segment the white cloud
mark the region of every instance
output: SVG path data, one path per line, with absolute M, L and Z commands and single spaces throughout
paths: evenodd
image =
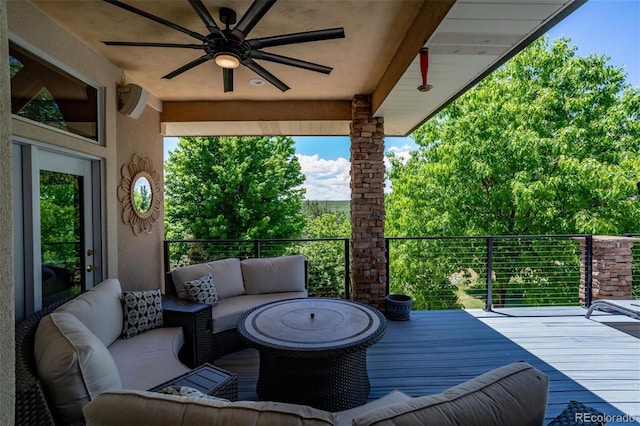
M 401 146 L 391 146 L 387 148 L 387 153 L 393 153 L 396 158 L 401 158 L 405 163 L 410 157 L 410 151 L 416 150 L 416 146 L 411 146 L 408 144 Z M 385 162 L 386 167 L 390 167 L 390 162 L 386 159 Z
M 303 186 L 306 190 L 305 198 L 309 200 L 348 200 L 351 198 L 350 187 L 350 164 L 349 160 L 343 158 L 339 158 L 335 160 L 328 160 L 322 159 L 316 154 L 311 156 L 296 154 L 302 170 L 302 173 L 306 176 L 306 180 Z
M 391 146 L 387 148 L 387 153 L 393 153 L 395 157 L 401 159 L 405 164 L 410 157 L 410 151 L 417 149 L 413 146 L 406 144 L 402 146 Z M 385 182 L 385 193 L 390 193 L 392 190 L 392 186 L 390 180 L 386 179 Z M 391 169 L 391 163 L 388 157 L 385 155 L 385 166 L 387 171 Z
M 296 154 L 302 169 L 302 173 L 306 176 L 306 180 L 303 186 L 306 190 L 305 198 L 309 200 L 351 200 L 350 179 L 350 161 L 341 157 L 334 160 L 321 159 L 318 154 L 308 155 Z M 407 161 L 410 156 L 410 151 L 417 148 L 408 144 L 404 144 L 401 146 L 389 146 L 386 152 L 393 152 L 396 157 Z M 387 179 L 385 187 L 385 192 L 389 193 L 391 189 L 390 183 Z M 385 166 L 388 170 L 391 166 L 389 159 L 385 157 Z

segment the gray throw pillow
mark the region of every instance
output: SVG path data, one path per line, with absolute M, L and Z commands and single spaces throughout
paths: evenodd
M 126 339 L 141 333 L 155 328 L 162 327 L 163 323 L 162 298 L 160 290 L 161 289 L 138 291 L 122 291 L 123 313 L 123 326 L 122 337 Z
M 218 303 L 218 294 L 217 289 L 214 283 L 212 274 L 209 273 L 199 279 L 190 281 L 183 283 L 187 298 L 191 301 L 205 303 L 214 306 Z

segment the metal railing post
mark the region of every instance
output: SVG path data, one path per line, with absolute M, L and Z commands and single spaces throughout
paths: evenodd
M 256 239 L 255 241 L 254 239 L 254 257 L 256 258 L 260 258 L 260 241 Z
M 350 241 L 347 237 L 344 241 L 344 281 L 345 299 L 350 300 L 350 258 L 349 251 L 350 245 Z
M 165 272 L 170 272 L 170 266 L 169 249 L 169 245 L 168 241 L 165 240 L 163 243 L 163 248 L 164 268 Z
M 493 268 L 492 264 L 493 258 L 493 237 L 489 236 L 491 237 L 487 237 L 486 243 L 487 263 L 486 294 L 486 299 L 485 310 L 490 312 L 492 309 L 492 280 Z
M 588 308 L 591 306 L 592 300 L 592 283 L 593 261 L 593 235 L 589 235 L 585 237 L 585 290 L 585 307 Z
M 389 238 L 385 238 L 385 246 L 386 268 L 386 287 L 385 294 L 388 295 L 390 294 L 390 262 L 389 264 L 390 256 L 390 242 Z

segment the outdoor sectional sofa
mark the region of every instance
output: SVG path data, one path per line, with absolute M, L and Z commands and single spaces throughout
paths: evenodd
M 184 286 L 185 282 L 194 282 L 210 274 L 217 292 L 217 301 L 211 310 L 212 320 L 211 324 L 212 340 L 212 360 L 245 347 L 237 330 L 237 321 L 244 312 L 265 303 L 288 299 L 307 297 L 306 282 L 306 265 L 304 257 L 299 255 L 265 258 L 253 258 L 241 260 L 236 258 L 229 258 L 177 268 L 167 274 L 166 293 L 181 298 L 188 298 Z
M 172 324 L 164 320 L 160 290 L 123 292 L 118 279 L 107 279 L 84 293 L 46 308 L 16 325 L 16 424 L 82 423 L 82 407 L 107 388 L 142 390 L 151 388 L 191 370 L 177 357 L 185 340 L 182 324 Z
M 151 327 L 139 326 L 136 335 L 129 336 L 125 323 L 131 315 L 127 300 L 131 294 L 142 295 L 140 303 L 157 304 L 159 291 L 123 292 L 117 279 L 107 279 L 92 289 L 57 305 L 50 306 L 16 325 L 16 424 L 75 424 L 102 425 L 111 424 L 154 425 L 162 424 L 181 425 L 211 424 L 264 425 L 280 424 L 319 425 L 348 424 L 363 425 L 438 424 L 510 424 L 537 425 L 543 423 L 548 387 L 548 377 L 525 362 L 514 363 L 494 370 L 437 395 L 411 398 L 398 390 L 358 408 L 332 413 L 307 406 L 266 401 L 245 401 L 233 402 L 207 397 L 169 395 L 146 391 L 190 370 L 178 359 L 178 351 L 182 345 L 184 325 L 164 323 Z M 130 337 L 122 338 L 123 332 Z
M 384 425 L 515 425 L 530 426 L 543 424 L 548 392 L 548 376 L 524 362 L 517 362 L 496 369 L 447 390 L 440 394 L 413 398 L 399 391 L 394 391 L 384 397 L 353 409 L 332 413 L 307 406 L 286 403 L 243 401 L 233 402 L 207 397 L 179 396 L 140 391 L 105 391 L 83 409 L 88 426 L 96 426 L 127 424 L 143 426 L 154 426 L 164 424 L 176 426 L 183 425 L 298 425 L 302 426 L 321 425 L 352 425 L 357 426 Z

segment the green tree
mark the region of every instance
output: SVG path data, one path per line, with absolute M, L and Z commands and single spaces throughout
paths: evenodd
M 607 65 L 608 58 L 602 55 L 576 56 L 576 50 L 566 38 L 550 44 L 548 38 L 541 38 L 501 67 L 415 132 L 414 136 L 419 147 L 406 163 L 393 157 L 389 176 L 393 191 L 387 199 L 387 234 L 394 236 L 535 234 L 593 233 L 616 234 L 636 231 L 640 220 L 640 203 L 637 184 L 640 179 L 640 89 L 629 86 L 621 69 Z M 436 276 L 447 276 L 456 270 L 454 263 L 436 265 L 419 262 L 406 262 L 406 255 L 400 248 L 392 259 L 394 271 L 400 270 L 400 286 L 410 286 L 421 271 L 437 269 Z M 532 277 L 514 272 L 504 280 L 516 283 L 531 281 Z M 531 254 L 532 247 L 522 247 L 522 252 Z M 398 262 L 405 256 L 405 264 Z
M 344 297 L 344 285 L 345 267 L 349 269 L 349 265 L 345 265 L 345 245 L 343 240 L 327 240 L 323 241 L 305 242 L 292 249 L 295 253 L 304 255 L 307 261 L 309 288 L 309 293 L 316 296 Z M 331 238 L 349 238 L 351 234 L 351 228 L 349 220 L 344 214 L 339 212 L 325 213 L 316 216 L 312 208 L 305 216 L 306 222 L 302 237 L 310 239 Z
M 299 237 L 305 221 L 300 213 L 304 190 L 300 185 L 305 181 L 299 162 L 295 156 L 294 141 L 286 137 L 186 137 L 180 139 L 177 149 L 170 154 L 165 166 L 166 235 L 168 239 L 194 238 L 199 239 L 266 239 Z
M 392 235 L 449 235 L 583 233 L 618 234 L 637 231 L 640 215 L 637 184 L 640 178 L 640 89 L 627 86 L 622 70 L 606 64 L 608 57 L 592 55 L 579 58 L 567 39 L 559 39 L 550 46 L 547 38 L 541 38 L 415 132 L 415 139 L 420 147 L 405 164 L 394 158 L 389 176 L 394 190 L 387 202 L 387 228 Z

